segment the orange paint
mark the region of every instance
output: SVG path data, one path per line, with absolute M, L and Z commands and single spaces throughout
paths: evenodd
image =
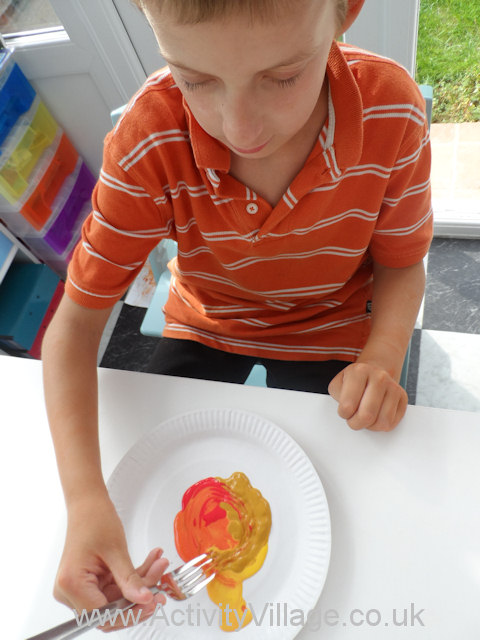
M 242 472 L 235 472 L 227 479 L 210 477 L 202 480 L 191 486 L 185 493 L 182 500 L 182 509 L 175 518 L 174 527 L 176 548 L 182 559 L 187 561 L 202 553 L 209 553 L 214 560 L 216 569 L 216 577 L 207 587 L 210 598 L 224 610 L 228 604 L 232 613 L 222 622 L 222 629 L 232 631 L 249 623 L 252 617 L 242 596 L 242 582 L 261 568 L 268 549 L 268 538 L 271 526 L 271 514 L 269 505 L 258 490 L 252 487 L 247 477 Z

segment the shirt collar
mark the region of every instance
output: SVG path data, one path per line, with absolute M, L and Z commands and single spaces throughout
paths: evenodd
M 200 168 L 205 170 L 210 169 L 228 172 L 230 168 L 230 150 L 223 144 L 208 134 L 199 124 L 194 117 L 183 97 L 183 105 L 185 112 L 192 147 L 196 165 Z
M 361 156 L 363 144 L 363 104 L 361 94 L 358 85 L 345 57 L 337 43 L 334 41 L 331 48 L 327 66 L 327 72 L 329 83 L 329 106 L 328 129 L 326 143 L 326 148 L 331 147 L 334 151 L 338 169 L 341 174 L 348 168 L 357 164 Z

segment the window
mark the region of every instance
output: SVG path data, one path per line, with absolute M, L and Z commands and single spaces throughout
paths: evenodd
M 0 0 L 0 31 L 7 45 L 11 43 L 15 40 L 15 44 L 23 38 L 27 38 L 43 36 L 48 38 L 51 35 L 60 33 L 65 36 L 66 35 L 62 24 L 48 0 Z

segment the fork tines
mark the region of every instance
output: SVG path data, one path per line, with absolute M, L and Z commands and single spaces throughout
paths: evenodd
M 192 595 L 206 586 L 215 576 L 213 569 L 213 560 L 206 554 L 203 554 L 191 560 L 179 568 L 175 572 L 175 580 L 183 592 L 188 593 Z

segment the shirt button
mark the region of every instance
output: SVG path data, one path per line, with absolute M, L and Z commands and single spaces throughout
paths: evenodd
M 249 203 L 246 207 L 246 211 L 250 214 L 252 214 L 252 215 L 257 213 L 259 208 L 257 204 L 252 202 L 253 203 Z

